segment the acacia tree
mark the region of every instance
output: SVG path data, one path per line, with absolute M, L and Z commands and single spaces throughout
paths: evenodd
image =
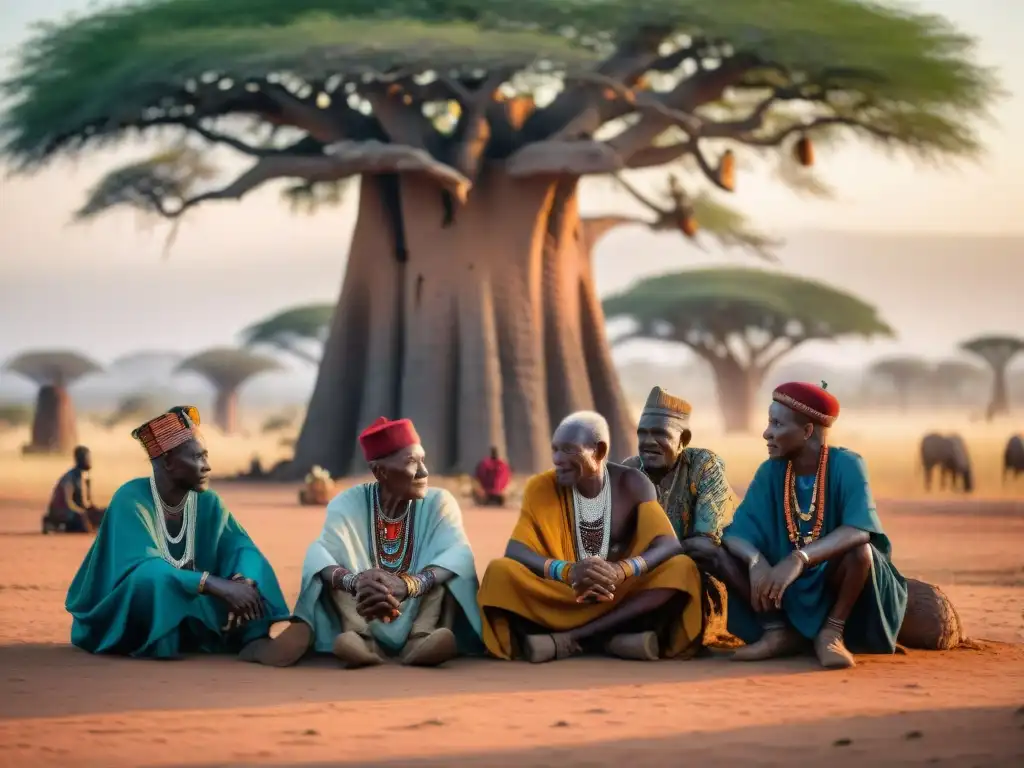
M 907 410 L 910 404 L 912 396 L 916 390 L 919 397 L 930 387 L 934 373 L 934 369 L 930 363 L 919 358 L 906 356 L 897 356 L 883 359 L 876 362 L 872 365 L 870 370 L 872 375 L 885 381 L 895 392 L 899 409 L 903 412 Z
M 311 342 L 322 345 L 325 341 L 335 307 L 331 304 L 309 304 L 286 309 L 257 322 L 242 331 L 243 344 L 248 347 L 266 345 L 289 353 L 308 363 L 319 364 L 321 357 L 308 352 L 306 345 Z
M 30 443 L 24 447 L 25 453 L 68 453 L 77 443 L 77 425 L 74 407 L 68 388 L 84 376 L 101 371 L 101 367 L 91 359 L 77 352 L 61 350 L 41 350 L 23 353 L 11 359 L 4 365 L 4 369 L 28 379 L 39 387 L 33 420 Z
M 206 379 L 216 390 L 213 423 L 228 435 L 238 431 L 238 399 L 240 387 L 253 377 L 266 372 L 280 370 L 282 366 L 275 360 L 255 354 L 244 349 L 224 348 L 212 348 L 187 358 L 178 365 L 177 372 L 195 373 Z
M 986 371 L 971 363 L 960 360 L 943 360 L 935 364 L 933 371 L 933 388 L 940 402 L 947 404 L 962 404 L 967 399 L 973 399 L 969 393 L 988 379 Z
M 815 131 L 838 126 L 927 157 L 969 155 L 978 148 L 971 124 L 996 92 L 993 77 L 973 61 L 973 42 L 940 17 L 851 0 L 643 0 L 491 0 L 485 4 L 446 0 L 150 0 L 43 27 L 23 49 L 5 93 L 13 104 L 4 120 L 6 154 L 26 169 L 142 131 L 172 127 L 195 139 L 231 148 L 252 159 L 252 166 L 224 187 L 206 189 L 202 164 L 177 172 L 143 164 L 111 176 L 94 191 L 90 213 L 125 203 L 175 219 L 202 202 L 238 199 L 271 179 L 292 178 L 296 194 L 342 178 L 360 177 L 359 211 L 346 274 L 296 453 L 293 475 L 317 463 L 337 474 L 355 466 L 358 430 L 380 414 L 412 416 L 438 467 L 468 469 L 494 444 L 523 472 L 547 465 L 551 425 L 572 409 L 595 408 L 610 418 L 613 443 L 628 451 L 636 438 L 608 348 L 589 255 L 582 251 L 576 186 L 581 178 L 689 159 L 713 184 L 731 190 L 727 146 L 797 149 L 806 162 Z
M 1024 338 L 1000 335 L 978 336 L 961 344 L 962 349 L 982 359 L 991 368 L 993 376 L 993 388 L 990 402 L 986 410 L 986 419 L 991 420 L 996 416 L 1009 413 L 1010 407 L 1007 380 L 1007 370 L 1012 359 L 1024 350 Z
M 605 299 L 604 310 L 608 317 L 630 317 L 638 326 L 628 337 L 682 343 L 708 363 L 713 371 L 726 430 L 736 432 L 749 430 L 756 395 L 770 367 L 801 344 L 814 340 L 833 341 L 845 336 L 892 336 L 892 329 L 879 318 L 875 309 L 856 297 L 819 283 L 778 272 L 736 268 L 696 270 L 656 276 L 639 282 L 623 292 Z

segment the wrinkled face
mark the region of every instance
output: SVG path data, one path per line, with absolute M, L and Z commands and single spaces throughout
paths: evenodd
M 789 458 L 800 452 L 813 433 L 813 425 L 791 409 L 774 401 L 768 409 L 768 425 L 763 434 L 770 458 Z
M 682 426 L 679 420 L 653 414 L 641 415 L 637 430 L 639 454 L 645 469 L 657 471 L 666 470 L 674 466 L 682 451 L 690 441 L 690 431 Z
M 164 468 L 168 476 L 176 486 L 184 490 L 203 492 L 209 487 L 209 479 L 211 468 L 208 461 L 209 453 L 204 438 L 197 434 L 194 438 L 169 452 L 164 459 Z
M 583 429 L 574 425 L 565 425 L 556 430 L 552 440 L 552 454 L 557 483 L 564 487 L 572 487 L 584 479 L 598 476 L 603 470 L 603 464 L 608 452 L 608 446 L 603 443 L 593 444 Z
M 424 499 L 429 488 L 429 474 L 425 462 L 425 451 L 421 445 L 415 444 L 401 450 L 389 456 L 374 462 L 372 469 L 374 476 L 389 497 L 406 500 Z

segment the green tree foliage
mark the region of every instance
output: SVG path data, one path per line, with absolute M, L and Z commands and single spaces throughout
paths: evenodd
M 906 356 L 895 356 L 876 361 L 871 367 L 872 375 L 885 381 L 894 391 L 901 409 L 906 410 L 915 398 L 919 404 L 930 394 L 929 390 L 934 374 L 934 366 L 927 361 L 916 357 Z
M 892 329 L 879 317 L 876 309 L 851 295 L 817 282 L 774 271 L 734 268 L 696 270 L 656 276 L 640 282 L 603 302 L 607 318 L 630 317 L 638 328 L 628 336 L 684 344 L 708 363 L 714 373 L 727 429 L 738 431 L 749 429 L 753 399 L 768 370 L 785 355 L 808 341 L 831 341 L 850 336 L 867 338 L 893 335 Z
M 191 183 L 206 172 L 184 153 L 179 156 L 190 171 L 167 174 L 168 154 L 158 183 L 137 171 L 120 196 L 101 183 L 83 213 L 120 201 L 176 214 L 200 200 L 239 196 L 273 177 L 325 182 L 372 169 L 422 171 L 461 196 L 471 187 L 484 157 L 508 160 L 512 171 L 525 175 L 566 170 L 605 172 L 693 157 L 715 182 L 720 180 L 702 144 L 731 139 L 754 147 L 778 146 L 812 129 L 845 124 L 883 142 L 903 145 L 926 157 L 975 153 L 979 143 L 968 121 L 982 113 L 997 90 L 992 75 L 973 61 L 973 41 L 940 17 L 853 0 L 739 0 L 726 4 L 711 0 L 498 1 L 481 4 L 450 0 L 288 0 L 152 0 L 123 5 L 40 27 L 17 55 L 15 73 L 2 88 L 11 105 L 2 122 L 5 153 L 24 169 L 141 131 L 172 126 L 256 158 L 254 168 L 223 190 L 192 195 Z M 517 131 L 501 125 L 493 105 L 498 91 L 548 100 Z M 227 131 L 227 116 L 249 137 L 266 128 L 291 127 L 305 135 L 283 143 L 247 140 Z M 599 128 L 632 115 L 640 120 L 606 141 L 593 138 Z M 656 142 L 670 129 L 686 135 L 666 147 Z M 440 112 L 450 116 L 448 124 L 429 117 Z
M 964 341 L 960 348 L 982 359 L 991 368 L 993 375 L 993 387 L 991 399 L 986 412 L 987 418 L 990 420 L 997 416 L 1009 413 L 1010 407 L 1007 370 L 1012 359 L 1024 351 L 1024 338 L 1006 335 L 984 335 Z
M 311 354 L 302 346 L 304 342 L 315 342 L 321 344 L 325 341 L 329 324 L 335 308 L 334 304 L 309 304 L 286 309 L 257 322 L 242 331 L 243 343 L 248 347 L 264 345 L 274 347 L 294 355 L 307 362 L 318 363 L 320 358 Z

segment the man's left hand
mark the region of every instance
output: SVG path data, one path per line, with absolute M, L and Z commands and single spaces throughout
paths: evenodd
M 782 560 L 770 570 L 764 592 L 768 600 L 776 609 L 781 608 L 784 593 L 787 588 L 798 579 L 805 569 L 805 565 L 802 559 L 794 553 Z

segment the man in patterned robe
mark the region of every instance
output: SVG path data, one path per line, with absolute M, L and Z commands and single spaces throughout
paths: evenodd
M 639 454 L 625 460 L 622 464 L 643 471 L 655 486 L 658 498 L 683 546 L 683 551 L 697 563 L 702 575 L 705 644 L 724 631 L 726 589 L 722 582 L 722 568 L 729 565 L 720 546 L 723 530 L 730 523 L 739 501 L 728 483 L 722 459 L 710 450 L 689 446 L 692 436 L 689 424 L 692 407 L 687 401 L 669 394 L 657 386 L 652 389 L 640 418 L 637 431 Z

